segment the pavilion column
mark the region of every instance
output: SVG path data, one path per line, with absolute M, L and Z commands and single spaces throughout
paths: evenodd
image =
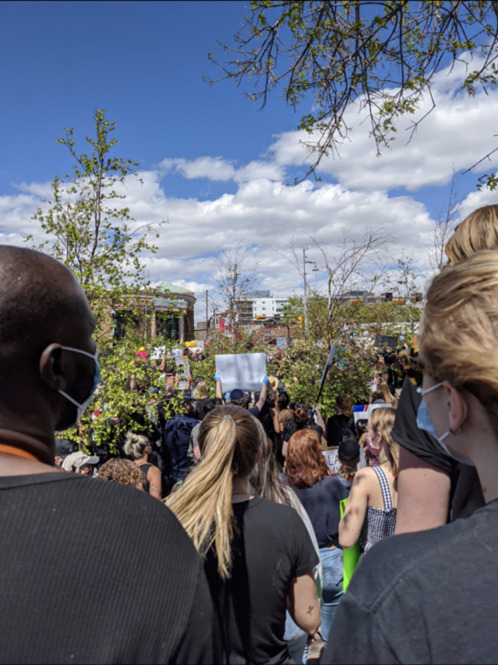
M 183 313 L 181 313 L 179 319 L 179 340 L 180 344 L 184 344 L 184 317 Z

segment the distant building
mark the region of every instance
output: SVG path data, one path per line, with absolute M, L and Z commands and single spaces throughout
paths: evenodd
M 240 300 L 236 302 L 237 322 L 240 325 L 251 325 L 255 323 L 270 322 L 278 322 L 282 320 L 285 306 L 288 302 L 288 297 L 272 297 L 269 291 L 256 291 L 248 294 L 244 300 Z
M 194 306 L 196 298 L 194 293 L 173 284 L 166 280 L 159 285 L 153 293 L 143 293 L 135 300 L 130 303 L 134 308 L 124 306 L 117 311 L 113 312 L 114 331 L 113 335 L 114 339 L 120 339 L 128 326 L 132 325 L 144 335 L 151 338 L 158 336 L 168 340 L 176 340 L 181 344 L 194 339 Z M 138 310 L 132 313 L 132 309 Z

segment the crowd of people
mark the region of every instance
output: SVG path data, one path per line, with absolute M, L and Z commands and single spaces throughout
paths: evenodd
M 386 348 L 386 370 L 375 375 L 369 404 L 355 411 L 348 395 L 337 396 L 335 412 L 324 418 L 317 403 L 291 402 L 280 376 L 263 376 L 257 394 L 237 388 L 225 393 L 218 372 L 213 396 L 202 379 L 181 388 L 173 364 L 162 358 L 166 398 L 180 397 L 182 412 L 158 421 L 159 443 L 130 427 L 118 456 L 103 460 L 55 440 L 54 434 L 74 425 L 88 405 L 100 379 L 97 350 L 92 338 L 93 318 L 80 285 L 64 266 L 41 252 L 0 245 L 0 353 L 3 371 L 0 380 L 0 517 L 5 542 L 0 557 L 3 591 L 0 609 L 4 630 L 0 645 L 0 662 L 145 663 L 493 663 L 498 659 L 498 641 L 494 621 L 498 583 L 496 558 L 498 499 L 498 206 L 487 206 L 472 213 L 459 226 L 445 248 L 450 262 L 433 280 L 427 293 L 417 346 L 397 354 Z M 351 582 L 345 585 L 346 556 L 354 550 L 359 552 Z M 190 352 L 193 363 L 202 355 Z

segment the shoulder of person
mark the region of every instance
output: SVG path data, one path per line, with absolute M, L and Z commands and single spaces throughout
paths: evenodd
M 365 467 L 358 469 L 355 475 L 353 483 L 357 485 L 361 483 L 367 483 L 369 484 L 377 480 L 377 476 L 375 472 L 372 467 L 366 466 Z

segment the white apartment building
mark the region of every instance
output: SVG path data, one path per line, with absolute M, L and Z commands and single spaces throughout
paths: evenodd
M 277 322 L 281 320 L 284 312 L 284 307 L 288 301 L 288 297 L 280 297 L 276 298 L 271 295 L 269 291 L 256 291 L 258 292 L 249 293 L 243 302 L 237 303 L 238 319 L 239 323 L 243 325 L 249 325 L 254 322 L 273 321 Z
M 269 320 L 278 321 L 282 318 L 284 311 L 284 306 L 288 301 L 288 297 L 278 298 L 271 297 L 269 298 L 259 298 L 252 301 L 253 320 Z

